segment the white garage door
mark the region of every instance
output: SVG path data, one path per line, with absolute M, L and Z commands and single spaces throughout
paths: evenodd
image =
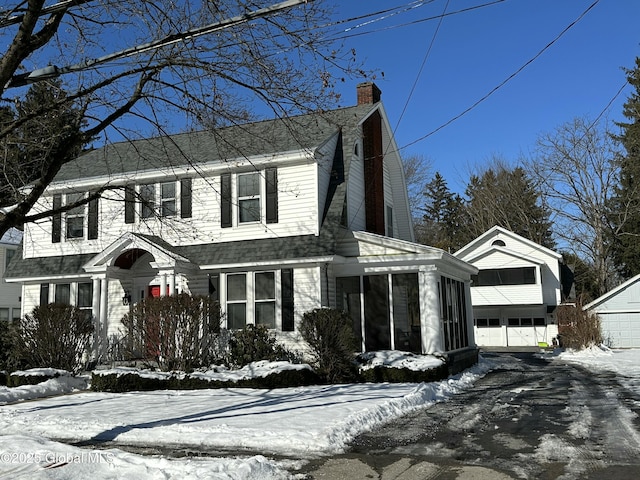
M 613 314 L 599 313 L 602 329 L 604 343 L 613 348 L 636 348 L 640 347 L 640 313 L 617 313 Z

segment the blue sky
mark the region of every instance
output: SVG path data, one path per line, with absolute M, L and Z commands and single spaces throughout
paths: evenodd
M 375 81 L 382 91 L 382 98 L 399 146 L 403 155 L 420 155 L 431 163 L 432 171 L 440 171 L 453 191 L 463 192 L 470 172 L 481 167 L 495 155 L 512 162 L 533 149 L 538 136 L 578 117 L 597 118 L 622 87 L 627 85 L 604 114 L 611 120 L 622 120 L 622 105 L 632 91 L 626 83 L 623 68 L 633 68 L 640 53 L 640 0 L 505 0 L 492 5 L 445 17 L 440 24 L 438 19 L 410 24 L 421 19 L 484 4 L 493 0 L 436 0 L 420 2 L 391 0 L 341 1 L 336 10 L 337 17 L 343 19 L 408 5 L 416 7 L 406 12 L 391 16 L 379 15 L 352 22 L 348 26 L 371 22 L 345 33 L 344 46 L 354 49 L 366 68 L 383 72 Z M 536 57 L 550 42 L 554 43 L 503 86 L 466 114 L 440 130 L 420 140 L 467 109 Z M 355 87 L 358 81 L 346 82 L 340 87 L 344 106 L 355 104 Z M 595 3 L 593 7 L 555 42 L 556 38 Z

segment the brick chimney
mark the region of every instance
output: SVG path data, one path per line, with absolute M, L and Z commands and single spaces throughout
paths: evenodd
M 362 105 L 373 104 L 379 102 L 381 98 L 381 92 L 379 88 L 372 82 L 365 82 L 357 85 L 357 105 Z

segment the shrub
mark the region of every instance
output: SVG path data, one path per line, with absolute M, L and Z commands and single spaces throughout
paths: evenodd
M 354 354 L 357 349 L 357 341 L 352 329 L 352 322 L 348 314 L 334 309 L 320 308 L 304 313 L 300 328 L 303 339 L 309 344 L 314 356 L 313 366 L 321 377 L 328 383 L 337 383 L 353 381 L 356 377 L 357 373 Z
M 582 349 L 595 345 L 601 344 L 603 340 L 601 330 L 600 320 L 598 316 L 591 312 L 583 310 L 581 303 L 579 301 L 575 306 L 571 305 L 563 305 L 558 307 L 557 312 L 557 316 L 560 345 L 567 348 Z
M 31 314 L 27 314 L 18 324 L 14 354 L 15 358 L 24 360 L 26 368 L 39 367 L 49 367 L 65 370 L 76 373 L 82 369 L 82 357 L 88 350 L 93 332 L 93 325 L 91 319 L 81 310 L 74 306 L 58 304 L 50 304 L 36 307 Z
M 281 388 L 318 384 L 318 376 L 310 369 L 285 370 L 272 373 L 264 377 L 247 378 L 234 381 L 230 380 L 219 380 L 197 377 L 189 375 L 177 375 L 171 374 L 164 377 L 145 377 L 134 372 L 122 374 L 114 373 L 102 373 L 94 371 L 92 374 L 91 389 L 95 391 L 120 392 L 137 391 L 163 390 L 167 389 L 176 390 L 211 389 L 216 388 Z
M 231 332 L 229 343 L 228 363 L 232 366 L 238 367 L 242 367 L 250 363 L 261 360 L 276 361 L 289 359 L 289 354 L 283 346 L 276 343 L 276 339 L 264 325 L 256 325 L 248 324 L 241 330 Z
M 132 307 L 131 311 L 122 320 L 126 333 L 123 342 L 129 358 L 141 358 L 147 361 L 156 363 L 160 369 L 167 371 L 176 369 L 189 371 L 196 367 L 213 363 L 215 359 L 215 336 L 220 330 L 220 307 L 218 303 L 207 296 L 193 296 L 184 293 L 172 296 L 150 297 Z
M 17 325 L 7 321 L 0 321 L 0 371 L 7 370 L 12 370 L 20 368 L 17 364 L 17 360 L 13 354 L 15 350 Z

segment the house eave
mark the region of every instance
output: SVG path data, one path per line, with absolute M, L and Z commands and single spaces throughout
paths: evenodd
M 133 174 L 137 183 L 151 181 L 160 178 L 173 178 L 195 176 L 212 176 L 229 171 L 231 167 L 235 170 L 241 171 L 243 168 L 252 169 L 263 165 L 278 166 L 285 164 L 290 165 L 315 161 L 314 153 L 316 148 L 311 149 L 307 148 L 285 152 L 244 157 L 206 162 L 197 162 L 180 166 L 154 168 L 132 172 L 121 172 L 111 175 L 105 175 L 52 182 L 48 188 L 48 192 L 58 193 L 70 190 L 71 183 L 74 189 L 82 188 L 89 189 L 94 186 L 107 184 L 114 187 L 123 186 L 131 183 Z
M 268 268 L 275 266 L 293 266 L 314 265 L 332 263 L 334 262 L 335 256 L 322 256 L 318 257 L 300 258 L 295 259 L 273 260 L 245 262 L 238 262 L 219 264 L 204 264 L 199 267 L 201 271 L 212 270 L 253 269 L 257 267 Z

